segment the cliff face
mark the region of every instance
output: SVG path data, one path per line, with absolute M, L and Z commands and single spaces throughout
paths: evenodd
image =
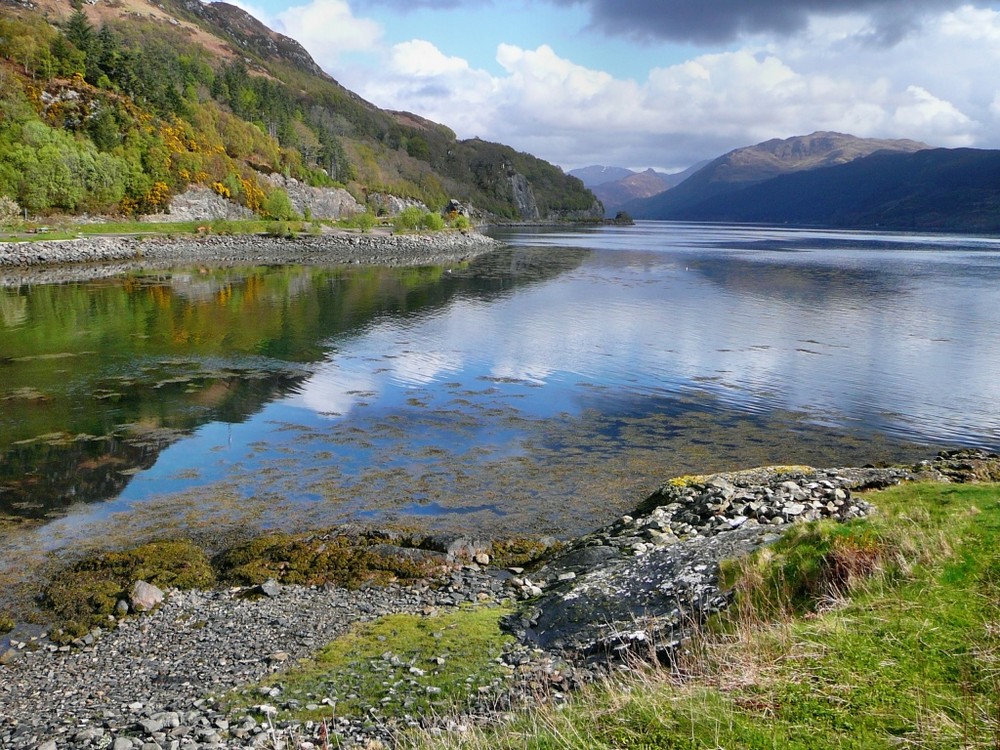
M 532 187 L 525 176 L 520 174 L 513 174 L 508 178 L 513 202 L 521 219 L 527 221 L 538 220 L 541 216 Z

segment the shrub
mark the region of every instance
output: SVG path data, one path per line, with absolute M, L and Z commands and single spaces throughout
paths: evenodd
M 0 196 L 0 226 L 11 226 L 16 225 L 21 222 L 22 216 L 21 207 L 11 198 L 4 196 Z
M 288 221 L 296 218 L 296 213 L 289 197 L 286 191 L 277 187 L 269 193 L 265 199 L 262 208 L 263 212 L 269 217 L 281 221 Z
M 270 223 L 267 230 L 267 234 L 273 237 L 293 239 L 295 237 L 295 233 L 291 226 L 286 221 L 278 220 Z
M 352 220 L 355 226 L 356 226 L 360 229 L 362 233 L 367 233 L 374 227 L 377 222 L 376 216 L 367 210 L 354 216 Z
M 445 224 L 444 220 L 437 212 L 428 212 L 423 216 L 422 223 L 424 228 L 433 231 L 438 231 L 444 228 Z
M 413 206 L 409 206 L 393 219 L 393 226 L 397 231 L 414 230 L 419 228 L 423 225 L 424 217 L 424 212 L 419 207 Z
M 451 226 L 455 229 L 464 231 L 471 227 L 471 223 L 468 217 L 461 214 L 457 214 L 451 223 Z

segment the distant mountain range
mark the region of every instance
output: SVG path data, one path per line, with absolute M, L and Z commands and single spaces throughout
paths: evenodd
M 678 185 L 709 162 L 703 161 L 681 172 L 675 173 L 659 172 L 650 168 L 641 172 L 619 167 L 592 166 L 571 170 L 568 174 L 580 179 L 604 205 L 606 216 L 613 216 L 622 206 L 630 201 L 655 196 Z
M 720 197 L 785 174 L 807 171 L 849 162 L 879 151 L 912 152 L 929 148 L 926 144 L 908 140 L 863 139 L 848 135 L 828 132 L 818 132 L 809 135 L 783 139 L 774 139 L 752 146 L 736 149 L 710 162 L 675 189 L 646 200 L 640 199 L 626 203 L 625 208 L 637 218 L 690 218 L 689 212 L 713 198 Z
M 698 204 L 660 218 L 704 221 L 774 223 L 831 227 L 990 232 L 1000 232 L 1000 151 L 969 149 L 932 149 L 911 153 L 879 152 L 843 165 L 783 175 L 753 186 L 710 198 Z
M 651 197 L 628 202 L 624 208 L 636 218 L 691 221 L 782 223 L 848 228 L 920 229 L 991 232 L 1000 230 L 1000 151 L 965 149 L 934 149 L 916 141 L 863 139 L 837 133 L 816 133 L 806 136 L 771 141 L 733 151 L 713 161 L 673 189 Z
M 621 167 L 593 165 L 591 166 L 570 170 L 568 174 L 581 180 L 586 187 L 590 188 L 624 179 L 637 174 L 633 170 Z

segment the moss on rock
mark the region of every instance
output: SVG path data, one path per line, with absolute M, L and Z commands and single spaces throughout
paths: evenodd
M 216 580 L 207 555 L 193 543 L 185 541 L 151 542 L 130 550 L 110 552 L 81 560 L 57 572 L 43 591 L 41 602 L 60 622 L 85 625 L 96 622 L 114 612 L 117 601 L 125 596 L 127 588 L 137 580 L 144 580 L 161 588 L 171 587 L 185 589 L 212 586 Z
M 491 560 L 492 564 L 498 567 L 529 567 L 534 564 L 540 562 L 549 555 L 561 548 L 561 544 L 550 539 L 542 539 L 527 537 L 513 537 L 493 541 L 491 548 L 492 555 Z
M 365 583 L 385 584 L 395 580 L 411 580 L 427 577 L 438 570 L 442 562 L 435 556 L 405 553 L 420 551 L 398 548 L 358 535 L 293 535 L 280 533 L 260 537 L 236 546 L 218 555 L 213 561 L 220 580 L 241 585 L 255 585 L 271 578 L 287 584 L 319 585 L 327 582 L 355 588 Z

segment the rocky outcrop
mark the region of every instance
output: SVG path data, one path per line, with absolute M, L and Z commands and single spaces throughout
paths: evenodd
M 588 222 L 599 221 L 603 219 L 605 214 L 605 210 L 603 205 L 599 201 L 595 201 L 589 208 L 578 210 L 566 210 L 550 212 L 546 219 L 573 222 Z
M 273 187 L 284 189 L 288 195 L 294 209 L 300 216 L 316 219 L 325 219 L 336 220 L 364 212 L 365 208 L 344 188 L 312 187 L 296 179 L 278 174 L 271 174 L 262 178 Z
M 451 199 L 445 207 L 441 210 L 441 215 L 445 217 L 463 216 L 467 218 L 471 218 L 473 212 L 466 205 L 455 199 Z
M 202 185 L 191 185 L 183 192 L 173 197 L 166 212 L 143 216 L 139 220 L 146 222 L 171 222 L 225 220 L 235 220 L 253 218 L 255 214 L 245 207 L 228 200 L 209 188 Z
M 801 469 L 763 469 L 666 483 L 633 514 L 574 542 L 535 573 L 518 581 L 525 596 L 538 598 L 508 624 L 522 640 L 580 663 L 601 662 L 630 654 L 666 658 L 709 615 L 722 609 L 729 601 L 729 593 L 719 588 L 719 562 L 744 555 L 776 539 L 788 525 L 824 518 L 847 520 L 868 515 L 870 504 L 851 495 L 854 489 L 890 486 L 914 475 L 907 469 Z
M 418 208 L 422 211 L 428 211 L 427 205 L 417 200 L 408 198 L 403 198 L 386 193 L 372 193 L 368 195 L 368 202 L 377 215 L 391 217 L 399 215 L 407 208 L 414 207 Z
M 521 219 L 527 221 L 533 221 L 542 218 L 537 204 L 532 186 L 524 175 L 517 173 L 508 176 L 511 191 L 516 208 Z

